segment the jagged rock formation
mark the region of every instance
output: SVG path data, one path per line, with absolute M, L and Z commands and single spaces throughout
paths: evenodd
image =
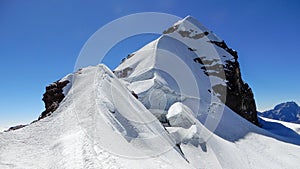
M 68 80 L 64 81 L 57 81 L 53 83 L 46 87 L 46 91 L 43 95 L 43 100 L 45 104 L 45 108 L 46 110 L 42 112 L 38 119 L 39 120 L 43 118 L 48 116 L 58 108 L 59 104 L 64 98 L 63 89 L 69 82 Z

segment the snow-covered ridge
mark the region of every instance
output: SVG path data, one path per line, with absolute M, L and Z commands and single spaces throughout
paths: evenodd
M 208 56 L 199 60 L 193 60 L 199 55 L 194 51 L 210 53 L 205 46 L 211 47 L 211 42 L 206 41 L 209 35 L 218 40 L 216 36 L 212 34 L 206 35 L 183 32 L 183 37 L 179 34 L 173 34 L 189 40 L 184 43 L 171 36 L 164 35 L 146 46 L 124 61 L 116 70 L 112 71 L 104 65 L 86 67 L 63 78 L 60 82 L 68 80 L 68 84 L 61 90 L 65 96 L 55 111 L 48 116 L 18 130 L 0 133 L 0 169 L 36 168 L 41 169 L 56 168 L 71 169 L 122 168 L 135 169 L 164 168 L 193 169 L 204 168 L 247 169 L 260 168 L 280 169 L 284 168 L 297 169 L 300 153 L 300 135 L 296 132 L 300 127 L 295 124 L 292 129 L 278 121 L 276 122 L 260 119 L 261 128 L 248 121 L 221 102 L 220 96 L 215 92 L 211 86 L 218 85 L 227 85 L 229 81 L 219 76 L 208 77 L 201 67 L 204 63 L 206 67 L 222 64 L 227 61 L 226 58 L 235 59 L 226 49 L 215 47 L 216 53 L 220 52 L 227 56 L 218 58 Z M 194 20 L 190 16 L 187 20 Z M 182 24 L 187 28 L 187 24 Z
M 127 168 L 140 168 L 140 158 L 143 158 L 143 164 L 151 168 L 157 168 L 169 159 L 177 159 L 171 164 L 163 164 L 171 167 L 174 165 L 184 168 L 189 168 L 189 164 L 186 163 L 177 149 L 172 143 L 172 139 L 168 136 L 166 131 L 158 120 L 138 101 L 130 93 L 107 67 L 103 65 L 95 66 L 82 69 L 80 74 L 74 72 L 74 78 L 72 82 L 72 87 L 56 111 L 49 116 L 34 123 L 28 126 L 18 130 L 0 134 L 0 168 L 36 168 L 107 168 L 113 166 Z M 163 153 L 163 156 L 158 156 Z

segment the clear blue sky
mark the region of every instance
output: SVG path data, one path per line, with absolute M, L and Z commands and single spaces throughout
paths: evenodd
M 0 126 L 6 126 L 21 123 L 27 123 L 38 117 L 44 107 L 42 97 L 46 85 L 61 78 L 72 71 L 77 57 L 81 48 L 90 36 L 102 26 L 113 20 L 126 15 L 139 12 L 161 12 L 173 14 L 182 17 L 192 15 L 226 41 L 228 45 L 237 50 L 244 80 L 249 83 L 254 92 L 257 104 L 260 110 L 271 108 L 278 103 L 293 100 L 300 103 L 300 80 L 299 71 L 300 58 L 299 54 L 300 32 L 300 0 L 254 0 L 250 1 L 230 0 L 208 0 L 204 1 L 198 0 L 191 1 L 187 0 L 182 1 L 176 0 L 153 0 L 149 1 L 131 0 L 90 1 L 64 0 L 41 1 L 35 0 L 0 0 L 0 51 L 1 63 L 0 70 L 1 74 L 0 93 Z M 118 55 L 118 57 L 105 58 L 111 67 L 119 63 L 120 59 L 155 37 L 149 35 L 145 36 L 138 36 L 123 42 L 123 46 L 128 46 L 122 49 L 122 44 L 116 47 L 117 51 L 111 51 L 111 55 Z

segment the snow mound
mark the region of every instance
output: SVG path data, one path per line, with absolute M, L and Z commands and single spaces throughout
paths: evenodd
M 194 124 L 196 123 L 195 120 L 194 114 L 193 113 L 188 107 L 183 104 L 179 102 L 176 102 L 169 108 L 168 113 L 166 116 L 168 120 L 168 121 L 172 127 L 180 127 L 188 129 L 189 128 Z

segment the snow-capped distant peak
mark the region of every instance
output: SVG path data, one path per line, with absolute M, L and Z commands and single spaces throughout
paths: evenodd
M 287 102 L 279 104 L 274 107 L 274 109 L 262 112 L 263 113 L 259 113 L 260 116 L 265 117 L 272 119 L 279 120 L 283 121 L 296 123 L 300 123 L 300 108 L 297 103 L 296 103 L 292 101 L 291 102 Z
M 285 108 L 298 109 L 299 107 L 296 102 L 290 101 L 292 102 L 287 102 L 279 104 L 274 107 L 274 110 L 280 110 Z

